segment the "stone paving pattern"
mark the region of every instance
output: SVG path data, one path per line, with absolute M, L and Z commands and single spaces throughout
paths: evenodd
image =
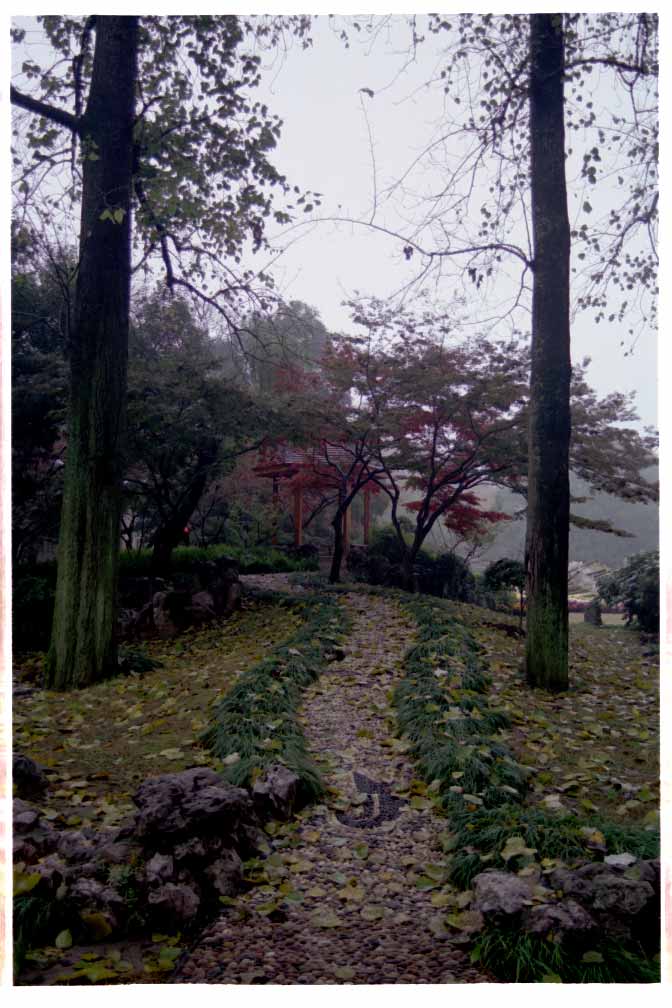
M 390 706 L 391 691 L 399 677 L 403 656 L 413 639 L 414 626 L 390 600 L 353 593 L 340 597 L 353 621 L 343 662 L 328 665 L 319 681 L 308 690 L 302 712 L 303 728 L 329 788 L 325 802 L 304 810 L 290 829 L 271 840 L 274 851 L 264 867 L 274 885 L 258 885 L 243 895 L 200 935 L 198 942 L 182 960 L 170 982 L 226 984 L 425 984 L 495 982 L 472 966 L 458 937 L 444 928 L 445 913 L 431 902 L 442 886 L 426 891 L 415 886 L 427 869 L 440 875 L 442 855 L 438 837 L 448 824 L 430 808 L 413 808 L 406 789 L 415 776 L 412 764 L 393 737 L 394 716 Z M 254 579 L 259 587 L 288 587 L 277 579 Z M 281 904 L 269 913 L 280 892 Z

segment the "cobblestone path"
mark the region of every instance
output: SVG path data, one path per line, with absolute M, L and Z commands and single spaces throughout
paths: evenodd
M 493 982 L 472 966 L 466 953 L 442 922 L 455 892 L 445 883 L 439 835 L 447 827 L 426 798 L 412 795 L 413 766 L 394 735 L 389 693 L 400 676 L 401 659 L 413 638 L 414 626 L 390 600 L 352 593 L 341 598 L 353 621 L 344 661 L 330 665 L 307 693 L 301 718 L 311 751 L 318 760 L 329 789 L 325 803 L 306 809 L 293 823 L 279 829 L 271 841 L 273 851 L 263 864 L 263 879 L 206 929 L 171 980 L 177 983 L 247 984 L 400 984 Z

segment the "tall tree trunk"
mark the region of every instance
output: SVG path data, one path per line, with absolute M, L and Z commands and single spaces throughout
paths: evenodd
M 170 564 L 172 552 L 184 537 L 184 530 L 201 499 L 206 488 L 211 469 L 217 459 L 218 445 L 214 439 L 209 446 L 201 451 L 198 460 L 198 469 L 190 484 L 182 501 L 156 533 L 153 540 L 152 570 L 157 576 L 167 576 L 170 572 Z
M 532 215 L 534 243 L 534 265 L 529 445 L 529 480 L 526 549 L 528 609 L 527 618 L 526 673 L 529 684 L 558 692 L 568 688 L 568 624 L 567 601 L 569 510 L 570 376 L 569 270 L 570 240 L 566 189 L 564 135 L 564 44 L 562 14 L 531 14 L 530 19 L 530 104 Z
M 405 546 L 402 554 L 401 567 L 402 587 L 409 592 L 416 593 L 418 589 L 416 578 L 415 580 L 413 569 L 417 552 L 414 554 L 412 550 Z
M 344 540 L 342 528 L 342 516 L 338 515 L 332 522 L 334 530 L 334 541 L 331 565 L 329 577 L 329 583 L 335 584 L 340 582 L 341 570 L 344 548 Z
M 332 520 L 332 525 L 334 529 L 334 541 L 331 565 L 329 577 L 329 583 L 335 584 L 340 582 L 344 550 L 343 517 L 344 509 L 341 501 Z
M 70 348 L 70 392 L 68 438 L 54 618 L 46 677 L 47 685 L 60 690 L 85 686 L 116 672 L 115 616 L 125 419 L 130 287 L 130 206 L 138 21 L 136 17 L 98 16 L 91 86 L 82 128 L 83 183 L 79 262 Z

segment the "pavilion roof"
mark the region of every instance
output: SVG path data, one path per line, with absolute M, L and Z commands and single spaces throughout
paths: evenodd
M 252 470 L 259 476 L 269 476 L 288 477 L 293 476 L 303 469 L 315 469 L 328 467 L 330 462 L 336 466 L 348 468 L 352 464 L 353 458 L 352 453 L 347 447 L 322 443 L 319 447 L 313 446 L 306 448 L 282 444 L 275 444 L 270 448 L 262 449 L 260 462 Z

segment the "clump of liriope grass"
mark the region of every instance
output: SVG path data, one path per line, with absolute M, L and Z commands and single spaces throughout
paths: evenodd
M 528 770 L 517 763 L 508 749 L 496 737 L 500 730 L 509 724 L 506 714 L 489 707 L 486 695 L 490 682 L 478 645 L 467 629 L 456 621 L 439 602 L 422 598 L 400 600 L 418 625 L 418 641 L 407 653 L 404 664 L 404 677 L 395 692 L 394 699 L 400 732 L 410 740 L 420 774 L 429 781 L 438 781 L 438 793 L 455 795 L 455 800 L 473 807 L 480 804 L 494 806 L 520 798 L 525 793 Z
M 580 949 L 562 945 L 512 928 L 499 925 L 486 928 L 476 940 L 470 959 L 496 975 L 518 983 L 560 982 L 571 983 L 657 983 L 660 979 L 660 961 L 647 958 L 641 949 L 626 948 L 617 942 L 606 940 L 597 941 L 594 949 L 582 953 Z
M 306 748 L 305 739 L 297 718 L 303 690 L 318 677 L 333 646 L 340 641 L 348 626 L 347 617 L 334 600 L 323 595 L 291 602 L 305 615 L 305 621 L 295 635 L 243 675 L 215 708 L 212 723 L 203 736 L 203 741 L 224 764 L 223 775 L 235 786 L 250 786 L 271 764 L 282 763 L 299 776 L 299 802 L 303 805 L 323 795 L 323 785 L 316 767 Z
M 659 832 L 635 826 L 616 824 L 598 817 L 592 817 L 588 820 L 574 815 L 561 815 L 536 808 L 510 803 L 496 807 L 469 810 L 464 803 L 449 795 L 444 798 L 443 805 L 450 822 L 452 856 L 450 877 L 453 883 L 468 890 L 474 877 L 487 866 L 505 870 L 507 865 L 498 857 L 511 837 L 522 837 L 525 846 L 535 851 L 537 859 L 552 859 L 569 864 L 594 858 L 601 860 L 604 852 L 587 846 L 587 839 L 584 831 L 589 825 L 591 834 L 602 833 L 607 854 L 614 854 L 626 851 L 644 860 L 659 856 Z
M 13 903 L 14 972 L 16 977 L 23 967 L 28 950 L 56 934 L 65 921 L 62 905 L 52 899 L 30 893 L 15 895 Z

